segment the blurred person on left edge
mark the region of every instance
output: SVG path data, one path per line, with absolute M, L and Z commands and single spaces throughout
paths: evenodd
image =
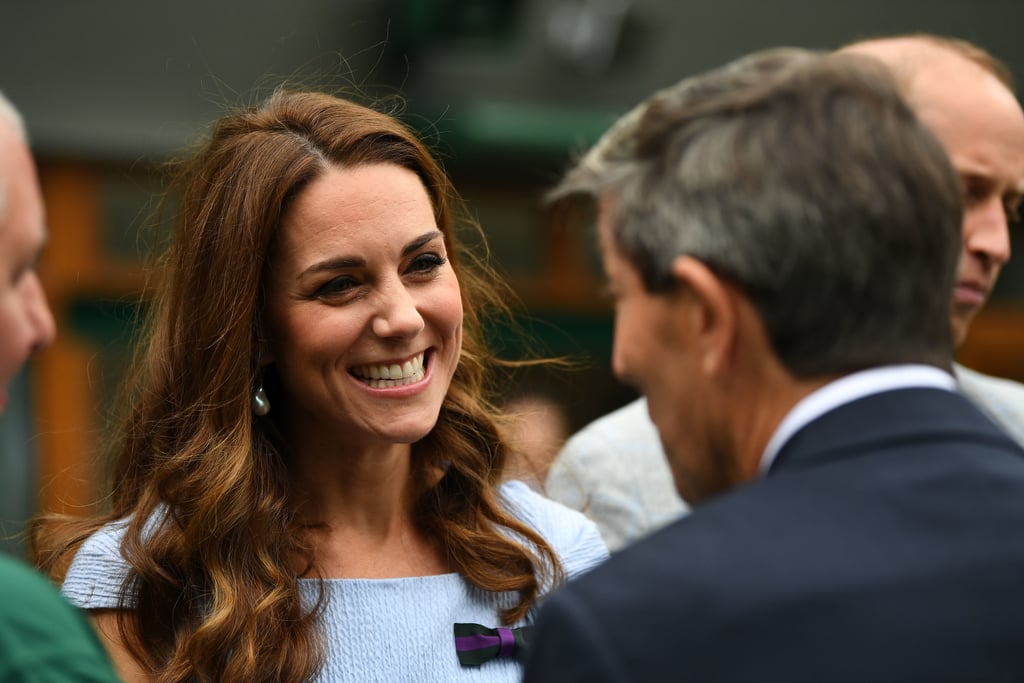
M 46 240 L 46 229 L 43 202 L 34 164 L 26 140 L 20 118 L 12 106 L 5 99 L 0 101 L 0 415 L 7 408 L 10 385 L 33 351 L 50 344 L 55 334 L 55 324 L 35 269 Z
M 9 403 L 9 386 L 32 352 L 51 343 L 55 335 L 55 325 L 35 268 L 47 238 L 43 200 L 21 116 L 5 96 L 0 93 L 0 415 Z M 0 556 L 0 681 L 7 683 L 103 683 L 117 680 L 112 665 L 83 615 L 65 601 L 46 579 L 14 559 Z

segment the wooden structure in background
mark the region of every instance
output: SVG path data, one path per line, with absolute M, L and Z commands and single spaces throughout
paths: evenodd
M 105 204 L 106 180 L 111 173 L 121 177 L 132 172 L 77 163 L 41 163 L 40 176 L 47 212 L 50 237 L 40 271 L 59 328 L 55 342 L 34 357 L 33 394 L 36 420 L 39 485 L 38 510 L 48 512 L 84 513 L 92 509 L 100 495 L 105 471 L 103 440 L 106 436 L 108 406 L 102 391 L 105 348 L 100 348 L 72 325 L 71 312 L 76 303 L 84 301 L 136 301 L 142 293 L 145 275 L 141 260 L 128 260 L 111 252 L 108 236 L 112 228 Z M 535 246 L 541 253 L 531 255 L 532 271 L 509 277 L 529 311 L 582 313 L 593 318 L 608 316 L 609 309 L 598 294 L 599 280 L 585 254 L 574 245 L 580 236 L 567 231 L 551 231 L 542 226 L 540 213 L 531 210 L 517 220 L 533 224 Z M 538 188 L 498 189 L 498 214 L 504 206 L 529 201 L 540 193 Z
M 34 359 L 33 392 L 37 420 L 40 485 L 38 506 L 41 511 L 84 512 L 96 503 L 101 486 L 103 421 L 106 408 L 97 377 L 104 351 L 76 332 L 68 320 L 73 302 L 88 299 L 125 301 L 137 299 L 143 289 L 143 263 L 115 256 L 108 247 L 109 218 L 104 210 L 104 169 L 76 163 L 44 163 L 40 169 L 51 238 L 40 270 L 59 327 L 56 342 Z M 585 238 L 566 230 L 550 230 L 536 224 L 532 249 L 539 249 L 528 272 L 517 273 L 515 264 L 509 277 L 530 312 L 581 314 L 610 321 L 609 308 L 599 295 L 600 278 L 582 245 Z M 995 303 L 978 316 L 959 359 L 973 369 L 1024 381 L 1024 354 L 1019 353 L 1024 337 L 1024 308 Z M 488 191 L 499 198 L 496 213 L 501 214 L 501 201 L 507 206 L 539 195 L 529 188 L 516 191 L 507 188 Z M 607 358 L 594 358 L 595 363 L 607 364 Z M 530 214 L 517 220 L 532 222 Z M 472 191 L 465 198 L 473 202 Z
M 101 180 L 102 172 L 85 164 L 41 164 L 40 177 L 47 213 L 49 241 L 41 266 L 42 280 L 58 325 L 58 333 L 54 343 L 34 358 L 34 405 L 38 434 L 39 510 L 50 512 L 73 512 L 91 509 L 99 494 L 101 412 L 98 386 L 92 379 L 92 369 L 97 362 L 98 350 L 74 333 L 67 321 L 71 303 L 80 298 L 115 299 L 138 296 L 142 286 L 142 264 L 114 261 L 106 247 Z
M 984 373 L 1024 381 L 1024 307 L 997 301 L 989 304 L 978 315 L 972 325 L 968 337 L 958 354 L 958 361 L 967 366 Z

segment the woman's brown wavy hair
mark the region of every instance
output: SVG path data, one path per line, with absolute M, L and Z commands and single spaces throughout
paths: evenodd
M 180 170 L 172 187 L 181 192 L 176 231 L 154 299 L 146 342 L 139 346 L 116 447 L 110 513 L 91 520 L 43 518 L 33 526 L 33 553 L 37 564 L 59 579 L 83 539 L 105 522 L 131 517 L 122 550 L 132 569 L 121 599 L 120 633 L 128 647 L 158 681 L 305 681 L 322 667 L 324 645 L 318 621 L 321 607 L 301 600 L 295 566 L 314 567 L 287 485 L 287 447 L 274 427 L 273 416 L 253 418 L 249 399 L 260 380 L 259 345 L 264 275 L 281 219 L 298 193 L 328 167 L 391 162 L 416 171 L 426 187 L 461 285 L 465 324 L 462 353 L 435 429 L 412 449 L 414 468 L 424 483 L 429 469 L 444 468 L 440 482 L 424 486 L 415 513 L 423 528 L 439 540 L 452 567 L 481 590 L 518 592 L 519 601 L 501 615 L 506 624 L 523 617 L 542 589 L 561 578 L 561 566 L 546 541 L 503 509 L 495 494 L 507 455 L 489 393 L 490 368 L 504 364 L 486 348 L 480 323 L 494 312 L 509 313 L 498 281 L 484 262 L 459 248 L 455 226 L 479 232 L 438 163 L 419 139 L 393 116 L 323 93 L 279 91 L 261 105 L 218 120 L 207 143 Z M 272 398 L 273 370 L 265 378 Z

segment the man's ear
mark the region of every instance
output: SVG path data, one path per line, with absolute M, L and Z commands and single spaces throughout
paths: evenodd
M 672 262 L 672 274 L 681 292 L 692 300 L 689 305 L 688 335 L 698 352 L 702 369 L 710 375 L 715 375 L 726 369 L 732 357 L 736 341 L 738 323 L 734 288 L 718 276 L 702 262 L 690 256 L 678 256 Z

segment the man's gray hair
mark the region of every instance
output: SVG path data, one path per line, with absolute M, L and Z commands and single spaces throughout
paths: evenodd
M 0 125 L 9 125 L 18 135 L 23 140 L 27 141 L 27 132 L 22 117 L 16 108 L 4 94 L 0 90 Z M 5 214 L 7 190 L 7 179 L 0 175 L 0 225 L 3 222 Z
M 0 90 L 0 122 L 5 122 L 12 126 L 13 128 L 23 140 L 27 140 L 27 131 L 22 117 L 17 109 L 11 101 Z
M 959 183 L 942 148 L 904 103 L 892 78 L 882 65 L 865 57 L 780 48 L 754 54 L 656 93 L 619 121 L 548 195 L 556 202 L 583 195 L 608 200 L 614 244 L 638 272 L 650 293 L 667 293 L 677 285 L 670 268 L 675 257 L 689 254 L 741 289 L 758 310 L 777 356 L 797 376 L 839 373 L 888 363 L 923 362 L 948 367 L 953 353 L 949 306 L 959 251 L 961 209 Z

